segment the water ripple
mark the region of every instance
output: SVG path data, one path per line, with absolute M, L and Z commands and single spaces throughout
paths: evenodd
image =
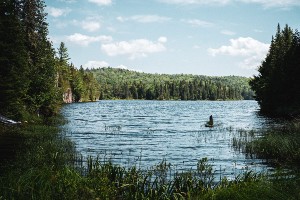
M 78 150 L 85 156 L 89 155 L 110 158 L 114 162 L 127 165 L 131 162 L 132 166 L 139 160 L 139 166 L 145 169 L 155 165 L 165 159 L 179 170 L 189 170 L 196 167 L 198 160 L 204 157 L 208 157 L 219 172 L 224 174 L 223 170 L 227 170 L 227 174 L 233 174 L 238 170 L 249 168 L 254 170 L 266 167 L 261 160 L 253 159 L 246 159 L 244 154 L 234 151 L 231 146 L 232 139 L 235 135 L 236 130 L 243 129 L 255 129 L 260 128 L 269 123 L 268 120 L 262 117 L 257 114 L 258 106 L 255 101 L 219 101 L 215 102 L 209 101 L 147 101 L 147 104 L 143 101 L 99 101 L 99 102 L 79 104 L 71 104 L 67 105 L 63 108 L 62 113 L 67 119 L 69 123 L 64 126 L 64 131 L 75 143 Z M 215 128 L 206 128 L 204 125 L 212 113 L 215 124 Z

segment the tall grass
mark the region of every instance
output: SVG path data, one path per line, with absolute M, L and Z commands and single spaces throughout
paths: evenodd
M 141 170 L 135 166 L 126 168 L 126 167 L 114 164 L 105 159 L 89 157 L 88 159 L 84 159 L 77 153 L 73 143 L 71 142 L 62 135 L 56 125 L 52 125 L 57 120 L 53 120 L 47 125 L 35 124 L 18 127 L 14 129 L 1 129 L 1 134 L 14 134 L 15 136 L 11 144 L 16 143 L 19 150 L 14 152 L 15 160 L 7 160 L 7 164 L 3 165 L 0 180 L 0 200 L 9 199 L 74 199 L 300 199 L 299 180 L 297 176 L 287 179 L 282 176 L 275 176 L 270 178 L 264 175 L 257 174 L 250 171 L 240 175 L 234 180 L 230 181 L 225 178 L 219 181 L 214 181 L 215 173 L 212 166 L 207 158 L 200 159 L 197 165 L 197 169 L 186 172 L 174 172 L 170 164 L 164 160 L 156 165 L 151 167 L 147 170 Z M 252 137 L 248 133 L 247 138 Z
M 265 132 L 263 136 L 255 140 L 246 142 L 245 148 L 245 152 L 250 155 L 260 158 L 263 158 L 275 165 L 280 166 L 300 168 L 300 121 L 288 122 L 284 127 L 270 129 Z

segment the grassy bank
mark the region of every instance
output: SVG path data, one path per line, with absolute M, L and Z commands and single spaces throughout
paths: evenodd
M 288 179 L 281 175 L 270 177 L 249 172 L 240 175 L 233 181 L 229 181 L 224 179 L 216 183 L 213 179 L 214 175 L 213 169 L 206 157 L 198 161 L 197 170 L 183 173 L 173 173 L 172 177 L 169 173 L 171 169 L 167 162 L 163 161 L 150 170 L 144 171 L 140 170 L 135 167 L 127 168 L 113 164 L 109 162 L 105 162 L 100 158 L 90 158 L 86 160 L 82 160 L 77 154 L 73 144 L 60 133 L 56 123 L 48 123 L 48 125 L 34 124 L 17 127 L 2 128 L 0 135 L 4 138 L 7 136 L 13 137 L 8 146 L 12 147 L 6 152 L 13 156 L 6 156 L 6 164 L 2 165 L 0 183 L 0 199 L 114 199 L 300 199 L 299 179 L 295 176 Z
M 295 170 L 300 169 L 300 121 L 292 121 L 294 122 L 289 122 L 283 126 L 278 128 L 271 128 L 266 131 L 261 137 L 252 141 L 245 142 L 245 152 L 249 155 L 253 157 L 261 158 L 265 159 L 270 163 L 276 166 L 280 167 L 284 167 L 291 168 Z

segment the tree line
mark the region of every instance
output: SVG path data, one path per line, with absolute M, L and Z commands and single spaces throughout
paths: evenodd
M 101 68 L 89 70 L 93 73 L 100 85 L 100 99 L 135 99 L 158 100 L 233 100 L 252 99 L 254 94 L 248 83 L 249 79 L 244 77 L 233 76 L 217 77 L 181 74 L 172 75 L 164 74 L 154 74 L 144 73 L 123 69 L 118 69 L 109 67 L 107 68 Z
M 16 119 L 25 119 L 32 115 L 37 115 L 50 116 L 58 112 L 63 99 L 63 95 L 68 87 L 74 91 L 74 98 L 78 101 L 81 99 L 93 99 L 98 95 L 93 93 L 92 87 L 97 87 L 93 78 L 92 74 L 84 71 L 82 69 L 78 70 L 72 65 L 68 63 L 68 58 L 63 44 L 56 52 L 48 38 L 48 25 L 46 21 L 45 4 L 43 0 L 0 0 L 0 89 L 1 93 L 0 98 L 0 112 Z
M 299 88 L 300 84 L 300 35 L 297 30 L 293 31 L 287 24 L 282 30 L 278 23 L 276 35 L 272 37 L 271 44 L 267 55 L 265 59 L 258 68 L 259 74 L 250 81 L 251 88 L 256 92 L 256 99 L 260 105 L 262 112 L 267 114 L 276 115 L 300 115 L 300 92 Z

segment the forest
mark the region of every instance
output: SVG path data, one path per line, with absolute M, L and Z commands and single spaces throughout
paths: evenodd
M 97 85 L 93 79 L 93 75 L 81 69 L 76 69 L 69 61 L 67 50 L 63 42 L 56 51 L 48 37 L 48 25 L 46 21 L 45 4 L 43 1 L 33 0 L 28 1 L 12 0 L 2 0 L 0 4 L 0 89 L 1 93 L 0 98 L 0 113 L 17 120 L 26 120 L 32 116 L 52 116 L 58 113 L 63 101 L 67 100 L 66 96 L 72 94 L 69 99 L 93 100 L 99 96 L 97 93 Z M 73 91 L 74 95 L 69 92 Z
M 158 100 L 243 100 L 243 99 L 247 100 L 252 99 L 254 94 L 249 85 L 249 79 L 244 77 L 233 76 L 215 77 L 195 75 L 179 74 L 170 75 L 166 74 L 152 74 L 133 71 L 125 69 L 120 69 L 108 67 L 109 68 L 102 68 L 87 70 L 93 73 L 100 86 L 100 99 L 135 99 Z

